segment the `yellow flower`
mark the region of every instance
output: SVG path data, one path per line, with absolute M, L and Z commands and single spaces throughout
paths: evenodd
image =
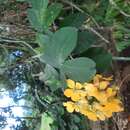
M 67 89 L 64 91 L 64 95 L 67 97 L 71 97 L 73 94 L 73 90 L 71 89 Z
M 68 90 L 67 88 L 64 92 L 64 94 L 66 97 L 70 97 L 72 101 L 77 101 L 81 99 L 81 98 L 86 96 L 86 92 L 81 90 L 80 90 L 83 86 L 78 82 L 75 83 L 73 80 L 68 79 L 67 81 L 67 85 L 69 88 Z
M 80 89 L 84 87 L 78 82 L 76 82 L 75 88 L 78 89 Z
M 102 112 L 102 114 L 108 118 L 110 118 L 111 117 L 113 112 L 119 112 L 123 110 L 123 106 L 122 108 L 121 103 L 119 99 L 113 99 L 110 101 L 106 102 L 106 104 L 101 105 L 101 104 L 94 102 L 93 107 L 95 110 L 98 110 L 98 112 Z M 100 119 L 99 115 L 98 116 Z
M 107 77 L 103 77 L 102 79 L 108 81 L 112 81 L 113 80 L 113 76 L 108 76 L 110 77 L 105 78 Z
M 116 96 L 117 92 L 118 91 L 113 90 L 113 88 L 107 88 L 106 93 L 107 97 L 111 97 Z
M 73 93 L 71 97 L 72 102 L 73 101 L 77 101 L 81 99 L 82 98 L 81 93 L 82 92 L 77 91 L 73 91 Z
M 96 74 L 93 79 L 93 84 L 101 89 L 105 89 L 109 84 L 109 80 L 110 82 L 112 80 L 112 76 L 108 77 L 107 78 L 102 76 L 103 75 Z
M 88 118 L 89 119 L 95 121 L 99 120 L 98 119 L 96 113 L 89 111 L 88 112 L 87 110 L 86 115 Z
M 67 111 L 71 113 L 75 111 L 74 110 L 78 111 L 78 107 L 76 106 L 74 102 L 69 101 L 62 104 L 66 107 Z
M 97 87 L 96 87 L 92 84 L 88 83 L 90 84 L 86 83 L 85 82 L 84 87 L 86 91 L 88 96 L 92 96 L 96 98 L 98 101 L 102 102 L 106 102 L 107 99 L 106 94 L 107 93 L 98 91 Z
M 84 115 L 87 116 L 88 108 L 86 105 L 81 105 L 83 106 L 79 106 L 79 112 Z
M 108 97 L 107 97 L 105 92 L 98 92 L 97 96 L 96 94 L 95 97 L 99 102 L 103 103 L 107 102 Z
M 106 89 L 110 83 L 107 81 L 101 81 L 99 84 L 98 88 L 102 90 Z
M 65 89 L 67 90 L 64 91 L 64 95 L 67 97 L 70 97 L 72 101 L 77 101 L 86 96 L 86 92 L 85 92 L 81 90 Z
M 93 82 L 95 86 L 99 86 L 100 79 L 102 78 L 102 75 L 96 74 L 93 79 Z
M 86 92 L 89 96 L 91 96 L 95 95 L 98 91 L 98 89 L 91 83 L 84 83 L 84 87 Z
M 95 102 L 93 105 L 93 108 L 98 111 L 103 112 L 101 113 L 105 115 L 103 116 L 107 116 L 105 117 L 110 118 L 112 115 L 112 111 L 107 111 L 105 110 L 103 105 L 100 104 Z M 100 118 L 102 117 L 100 117 L 99 116 L 101 115 L 99 113 L 98 117 L 99 117 Z
M 75 86 L 75 82 L 73 80 L 69 79 L 67 81 L 67 86 L 70 88 L 74 88 Z
M 119 89 L 116 85 L 110 85 L 110 81 L 112 80 L 112 76 L 107 78 L 102 76 L 103 75 L 96 74 L 92 81 L 88 83 L 86 82 L 82 84 L 78 82 L 76 82 L 70 79 L 67 80 L 67 86 L 68 88 L 64 91 L 64 95 L 72 100 L 62 104 L 66 107 L 67 111 L 71 113 L 75 111 L 80 113 L 87 117 L 88 117 L 88 119 L 95 121 L 100 120 L 104 121 L 106 118 L 110 118 L 114 112 L 118 112 L 123 111 L 122 103 L 121 102 L 119 98 L 118 100 L 117 93 Z
M 94 110 L 98 110 L 102 111 L 103 107 L 102 105 L 97 102 L 93 102 L 93 106 Z
M 79 112 L 84 115 L 88 117 L 90 120 L 97 121 L 97 118 L 96 113 L 91 111 L 90 109 L 90 105 L 89 105 L 87 100 L 84 98 L 82 99 L 75 104 L 77 104 L 79 108 Z
M 87 102 L 86 98 L 83 98 L 81 99 L 77 102 L 75 103 L 79 106 L 79 110 L 80 112 L 85 110 L 85 112 L 88 108 L 88 100 Z
M 103 113 L 106 117 L 107 118 L 108 118 L 112 117 L 112 113 L 114 112 L 111 111 L 102 111 Z
M 81 89 L 83 86 L 78 82 L 74 83 L 76 82 L 70 79 L 68 79 L 67 82 L 67 86 L 72 89 Z
M 103 107 L 103 111 L 105 111 L 118 112 L 123 111 L 123 107 L 121 105 L 121 101 L 118 99 L 112 99 L 112 100 L 106 103 L 104 109 Z
M 97 111 L 96 114 L 99 119 L 103 121 L 106 119 L 106 118 L 103 112 L 99 111 Z

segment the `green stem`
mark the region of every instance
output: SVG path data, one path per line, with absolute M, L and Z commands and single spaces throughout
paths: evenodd
M 118 61 L 130 61 L 130 57 L 119 57 L 113 56 L 112 59 Z

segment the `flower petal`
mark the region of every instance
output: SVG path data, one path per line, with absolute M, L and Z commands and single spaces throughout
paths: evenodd
M 100 82 L 98 88 L 99 86 L 99 89 L 103 90 L 107 88 L 110 83 L 107 81 L 102 81 Z
M 73 101 L 78 101 L 82 98 L 81 97 L 80 93 L 77 92 L 76 94 L 76 92 L 72 94 L 71 99 Z
M 73 112 L 75 108 L 75 104 L 73 102 L 69 101 L 64 103 L 63 104 L 66 108 L 68 112 L 72 113 Z
M 97 115 L 93 112 L 87 112 L 87 115 L 88 119 L 95 121 L 99 120 L 97 119 Z
M 71 97 L 73 94 L 73 90 L 71 89 L 67 89 L 64 91 L 64 95 L 67 97 Z
M 79 89 L 83 88 L 82 84 L 78 82 L 76 82 L 76 84 L 75 88 L 78 89 Z
M 107 78 L 105 77 L 101 78 L 104 80 L 109 81 L 113 80 L 113 76 L 109 76 L 111 77 L 107 77 Z
M 73 80 L 69 79 L 67 81 L 67 86 L 70 88 L 75 88 L 75 82 Z
M 105 120 L 105 116 L 102 112 L 98 111 L 97 113 L 97 117 L 101 120 L 104 121 Z

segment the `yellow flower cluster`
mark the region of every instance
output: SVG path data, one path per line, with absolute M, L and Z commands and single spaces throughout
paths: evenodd
M 110 77 L 106 78 L 101 75 L 97 74 L 90 83 L 82 83 L 76 82 L 70 79 L 67 80 L 67 86 L 68 88 L 64 91 L 64 95 L 72 100 L 70 101 L 65 102 L 62 104 L 66 107 L 67 111 L 71 113 L 75 111 L 76 112 L 78 112 L 86 116 L 91 120 L 95 121 L 100 120 L 106 120 L 104 119 L 109 118 L 112 116 L 113 112 L 118 112 L 123 111 L 122 103 L 121 102 L 117 95 L 118 89 L 118 87 L 114 85 L 111 85 L 110 82 L 112 81 L 112 77 Z

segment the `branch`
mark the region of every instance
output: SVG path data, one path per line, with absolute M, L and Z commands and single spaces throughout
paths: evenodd
M 78 6 L 71 2 L 66 0 L 59 0 L 62 2 L 71 6 L 77 10 L 82 13 L 84 13 L 84 11 L 78 7 Z
M 83 10 L 73 3 L 69 1 L 65 0 L 61 0 L 62 2 L 69 5 L 73 7 L 77 10 L 82 13 L 84 13 L 90 17 L 97 27 L 98 28 L 100 29 L 101 28 L 94 18 Z M 106 39 L 98 32 L 93 28 L 91 27 L 87 27 L 89 26 L 85 25 L 85 28 L 91 31 L 104 41 L 107 43 L 111 43 Z
M 37 54 L 37 52 L 27 43 L 25 41 L 15 40 L 14 39 L 5 39 L 6 38 L 0 37 L 0 42 L 7 42 L 7 43 L 16 43 L 21 45 L 25 47 L 26 46 L 28 49 L 30 49 L 34 54 Z M 21 44 L 20 44 L 21 43 Z
M 120 61 L 130 61 L 130 57 L 119 57 L 113 56 L 113 58 L 112 56 L 113 60 Z
M 78 11 L 85 14 L 90 17 L 97 27 L 98 28 L 100 28 L 100 26 L 93 17 L 80 8 L 75 4 L 69 1 L 65 0 L 59 0 L 62 2 L 69 5 L 74 8 Z
M 48 105 L 46 104 L 47 102 L 46 103 L 41 100 L 38 94 L 37 86 L 35 86 L 35 96 L 37 100 L 41 105 L 47 109 L 48 109 Z
M 108 43 L 110 43 L 107 39 L 102 36 L 101 34 L 91 27 L 90 27 L 86 25 L 83 26 L 84 28 L 89 30 L 95 34 L 105 42 Z

